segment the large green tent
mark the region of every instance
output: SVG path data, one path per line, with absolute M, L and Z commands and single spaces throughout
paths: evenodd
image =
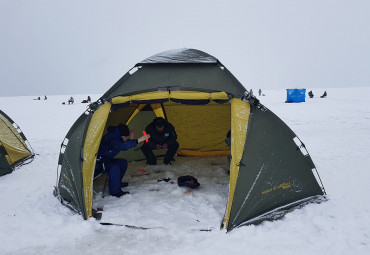
M 25 136 L 18 126 L 10 117 L 0 110 L 0 176 L 10 173 L 17 167 L 28 162 L 33 159 L 34 155 L 32 148 L 28 142 Z
M 93 215 L 93 179 L 97 152 L 102 137 L 108 126 L 125 123 L 140 132 L 156 116 L 162 116 L 174 125 L 178 135 L 179 148 L 176 154 L 188 156 L 222 156 L 231 155 L 229 197 L 221 227 L 230 230 L 241 225 L 257 223 L 265 219 L 274 219 L 288 210 L 310 202 L 318 202 L 325 199 L 325 192 L 321 183 L 319 184 L 315 176 L 317 172 L 314 164 L 302 143 L 288 126 L 247 91 L 244 87 L 218 59 L 204 52 L 193 49 L 180 49 L 163 52 L 139 62 L 97 101 L 90 105 L 89 109 L 79 117 L 71 128 L 63 142 L 58 164 L 59 178 L 54 193 L 62 203 L 77 211 L 86 219 Z M 124 157 L 134 161 L 143 158 L 142 154 L 134 151 L 126 151 Z M 231 130 L 231 148 L 227 147 L 224 142 L 227 131 Z

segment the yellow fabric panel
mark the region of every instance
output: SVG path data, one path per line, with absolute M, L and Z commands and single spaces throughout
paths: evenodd
M 107 128 L 110 126 L 118 126 L 119 123 L 126 123 L 130 117 L 137 107 L 137 104 L 133 104 L 128 106 L 120 108 L 115 111 L 110 113 L 108 118 L 104 132 L 104 135 L 107 131 Z
M 230 166 L 230 175 L 229 196 L 226 210 L 223 222 L 226 229 L 228 224 L 231 208 L 233 201 L 235 189 L 236 184 L 239 173 L 239 168 L 238 164 L 241 160 L 242 155 L 243 155 L 246 137 L 249 118 L 250 112 L 250 104 L 241 100 L 233 98 L 231 102 L 231 154 L 232 156 Z
M 133 101 L 140 100 L 148 100 L 167 99 L 172 98 L 176 99 L 193 100 L 202 100 L 206 99 L 217 100 L 228 100 L 229 98 L 225 92 L 217 92 L 211 93 L 205 92 L 183 91 L 171 91 L 170 93 L 167 91 L 152 91 L 154 92 L 149 92 L 128 96 L 119 96 L 112 99 L 112 104 L 120 104 Z
M 110 103 L 106 103 L 97 110 L 93 115 L 89 124 L 85 140 L 83 152 L 83 184 L 84 196 L 86 212 L 86 218 L 89 218 L 92 214 L 92 206 L 93 184 L 93 179 L 96 157 L 101 140 L 105 125 L 110 111 L 111 105 Z
M 163 110 L 161 104 L 151 104 L 151 106 L 154 112 L 157 117 L 161 117 L 165 118 Z
M 227 100 L 229 99 L 227 94 L 224 92 L 213 92 L 215 93 L 211 93 L 211 99 L 214 100 Z
M 28 149 L 28 146 L 20 135 L 15 127 L 4 116 L 0 115 L 0 140 L 8 154 L 8 156 L 6 156 L 8 163 L 11 165 L 16 162 L 31 155 L 31 153 Z
M 178 150 L 177 153 L 179 155 L 185 156 L 200 157 L 211 157 L 222 156 L 226 156 L 230 155 L 230 151 L 212 151 L 204 152 L 200 151 L 184 150 Z
M 130 125 L 129 124 L 133 118 L 137 115 L 138 111 L 139 113 L 141 109 L 145 107 L 146 104 L 141 104 L 137 106 L 137 107 L 128 120 L 127 119 L 126 125 Z
M 212 102 L 206 105 L 187 105 L 170 102 L 163 103 L 168 120 L 175 128 L 178 138 L 177 140 L 180 146 L 179 150 L 208 151 L 228 151 L 229 149 L 226 145 L 225 140 L 228 130 L 230 130 L 230 103 L 220 104 L 214 103 Z
M 167 91 L 155 91 L 151 92 L 144 93 L 128 96 L 119 96 L 112 99 L 112 103 L 115 104 L 119 104 L 133 101 L 134 100 L 149 100 L 164 99 L 169 98 L 169 92 Z
M 218 92 L 212 93 L 204 92 L 184 91 L 171 91 L 170 96 L 172 98 L 176 99 L 193 100 L 197 100 L 214 99 L 218 99 L 227 100 L 228 98 L 227 94 L 224 92 Z

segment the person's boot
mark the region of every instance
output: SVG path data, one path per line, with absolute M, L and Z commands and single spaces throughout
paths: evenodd
M 123 191 L 121 190 L 120 192 L 113 194 L 112 195 L 112 196 L 119 197 L 123 196 L 124 195 L 129 194 L 129 192 L 127 191 Z
M 163 163 L 166 165 L 170 165 L 173 163 L 171 162 L 176 160 L 173 158 L 169 158 L 165 157 Z
M 126 187 L 129 185 L 128 182 L 121 182 L 121 188 Z

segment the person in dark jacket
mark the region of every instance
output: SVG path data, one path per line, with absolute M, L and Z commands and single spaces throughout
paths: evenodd
M 153 120 L 153 122 L 148 125 L 145 130 L 147 134 L 150 134 L 150 138 L 147 143 L 144 143 L 141 148 L 141 149 L 147 160 L 147 164 L 152 165 L 156 165 L 156 158 L 152 150 L 159 149 L 168 149 L 164 157 L 164 164 L 171 164 L 171 161 L 175 161 L 174 157 L 179 147 L 177 140 L 177 135 L 175 129 L 172 124 L 163 118 L 159 117 Z
M 119 126 L 112 126 L 108 127 L 108 133 L 102 137 L 101 143 L 99 148 L 97 157 L 102 161 L 109 174 L 109 194 L 113 196 L 119 197 L 123 195 L 130 193 L 121 191 L 121 183 L 124 175 L 127 169 L 127 160 L 123 159 L 117 159 L 113 158 L 121 151 L 124 151 L 137 146 L 137 144 L 150 138 L 150 135 L 145 135 L 137 139 L 134 139 L 134 132 L 129 130 L 127 126 L 123 124 L 119 124 Z
M 320 98 L 326 98 L 327 94 L 327 92 L 325 90 L 324 93 Z
M 311 91 L 309 91 L 308 94 L 310 98 L 313 98 L 314 96 L 313 92 Z

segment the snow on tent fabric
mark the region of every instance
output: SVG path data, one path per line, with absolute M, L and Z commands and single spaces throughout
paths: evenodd
M 59 177 L 54 194 L 61 202 L 82 215 L 86 220 L 93 215 L 93 180 L 97 151 L 102 137 L 108 127 L 124 123 L 138 134 L 156 117 L 166 118 L 176 129 L 179 144 L 178 155 L 203 157 L 210 156 L 227 156 L 231 154 L 229 196 L 221 227 L 230 230 L 241 225 L 257 223 L 264 219 L 271 219 L 297 206 L 310 202 L 319 202 L 325 199 L 325 192 L 314 176 L 315 165 L 308 154 L 303 154 L 301 149 L 303 144 L 288 126 L 254 97 L 248 93 L 246 89 L 218 59 L 204 52 L 193 49 L 179 49 L 160 53 L 138 63 L 119 80 L 97 101 L 90 105 L 89 109 L 78 118 L 67 134 L 63 143 L 58 163 Z M 144 159 L 140 150 L 130 150 L 118 155 L 130 161 Z M 226 146 L 224 139 L 230 129 L 232 134 L 230 147 Z
M 292 103 L 305 102 L 305 95 L 306 89 L 287 89 L 287 98 L 286 103 Z

